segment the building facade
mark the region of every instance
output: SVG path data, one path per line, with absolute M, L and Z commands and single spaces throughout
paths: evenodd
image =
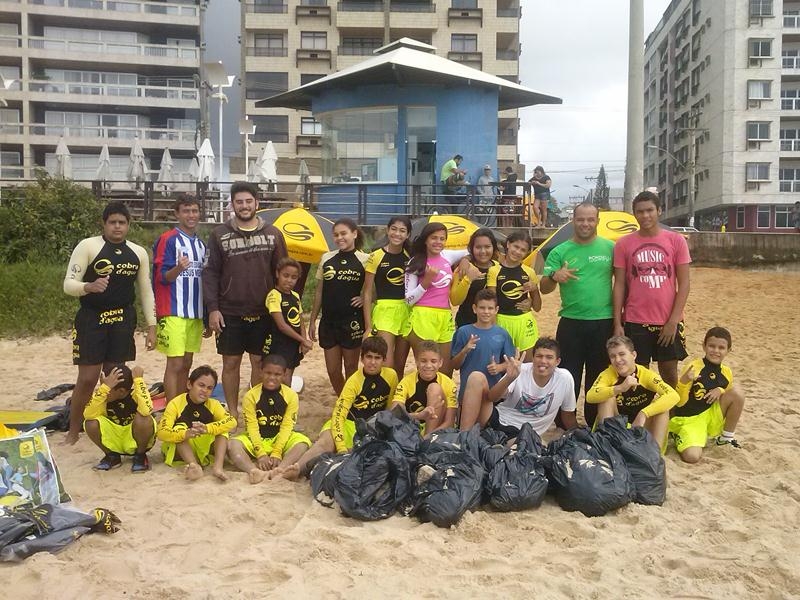
M 148 169 L 158 171 L 164 148 L 171 150 L 174 174 L 188 172 L 201 116 L 200 76 L 202 8 L 197 0 L 168 2 L 133 0 L 0 0 L 0 73 L 6 81 L 15 80 L 8 90 L 0 90 L 0 139 L 2 154 L 1 178 L 31 178 L 38 166 L 54 172 L 56 146 L 62 137 L 72 153 L 73 179 L 93 179 L 98 167 L 98 156 L 103 145 L 109 145 L 112 178 L 125 180 L 133 140 L 137 137 L 143 148 Z
M 727 231 L 791 232 L 791 206 L 800 199 L 800 0 L 674 0 L 646 41 L 644 75 L 645 187 L 656 186 L 661 196 L 666 223 L 687 226 L 692 203 L 697 227 L 703 230 L 718 230 L 725 223 Z
M 309 112 L 282 108 L 255 108 L 256 101 L 300 86 L 360 62 L 373 55 L 373 51 L 393 41 L 406 37 L 434 46 L 438 55 L 518 83 L 520 5 L 518 0 L 447 0 L 443 2 L 420 0 L 242 0 L 243 33 L 241 38 L 244 87 L 243 111 L 256 126 L 251 156 L 259 152 L 265 141 L 272 140 L 279 155 L 279 176 L 296 176 L 300 159 L 305 159 L 313 176 L 321 176 L 322 126 Z M 517 166 L 518 110 L 498 112 L 497 131 L 498 167 Z

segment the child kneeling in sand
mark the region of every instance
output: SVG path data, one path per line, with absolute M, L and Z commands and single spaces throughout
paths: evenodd
M 181 394 L 169 402 L 159 423 L 157 436 L 162 442 L 162 450 L 166 464 L 171 466 L 174 462 L 181 461 L 187 464 L 184 470 L 185 477 L 190 480 L 200 479 L 203 473 L 202 468 L 213 461 L 212 474 L 222 481 L 227 480 L 223 467 L 228 441 L 228 433 L 236 427 L 236 421 L 221 404 L 218 400 L 210 397 L 218 381 L 217 372 L 209 366 L 204 365 L 194 369 L 189 376 L 186 393 Z
M 272 354 L 261 358 L 261 383 L 250 389 L 243 398 L 242 408 L 246 432 L 231 439 L 228 448 L 228 457 L 238 469 L 247 473 L 251 484 L 260 483 L 268 474 L 281 465 L 287 466 L 295 463 L 311 445 L 309 438 L 293 430 L 296 423 L 299 405 L 298 394 L 283 383 L 288 364 L 283 356 Z
M 714 438 L 717 445 L 731 445 L 738 448 L 739 444 L 734 438 L 735 430 L 745 402 L 743 394 L 733 383 L 733 376 L 730 368 L 722 363 L 731 349 L 732 339 L 729 331 L 721 327 L 713 327 L 706 332 L 703 344 L 704 357 L 693 360 L 684 371 L 678 382 L 677 390 L 680 398 L 669 424 L 669 432 L 674 435 L 677 450 L 684 462 L 695 463 L 699 461 L 709 438 Z
M 408 374 L 398 383 L 393 400 L 392 407 L 399 405 L 408 413 L 411 418 L 424 424 L 423 435 L 428 436 L 438 430 L 454 426 L 458 406 L 456 398 L 456 386 L 452 379 L 439 371 L 443 363 L 438 344 L 424 339 L 415 348 L 415 359 L 417 370 Z
M 107 472 L 122 465 L 121 455 L 132 455 L 134 460 L 130 470 L 135 473 L 144 472 L 150 469 L 149 461 L 146 453 L 155 443 L 156 422 L 152 416 L 153 404 L 143 377 L 144 371 L 139 365 L 131 369 L 124 365 L 114 366 L 102 379 L 101 384 L 84 409 L 84 429 L 89 437 L 106 455 L 93 469 Z
M 625 336 L 612 336 L 606 344 L 611 366 L 601 373 L 587 394 L 586 401 L 593 404 L 599 404 L 596 424 L 608 417 L 624 414 L 632 425 L 645 427 L 651 433 L 656 444 L 663 449 L 669 423 L 669 411 L 680 401 L 676 391 L 651 370 L 635 362 L 636 354 L 632 340 Z
M 296 463 L 281 470 L 281 476 L 293 480 L 300 476 L 308 476 L 308 465 L 316 458 L 323 454 L 332 452 L 343 453 L 352 449 L 356 430 L 356 419 L 368 419 L 388 407 L 394 394 L 398 381 L 397 375 L 393 369 L 383 366 L 388 353 L 388 344 L 382 337 L 371 336 L 363 340 L 360 351 L 362 368 L 348 378 L 335 404 L 331 419 L 324 424 L 316 442 Z

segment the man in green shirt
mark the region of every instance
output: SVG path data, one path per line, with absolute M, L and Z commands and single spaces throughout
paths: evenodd
M 458 195 L 460 189 L 464 182 L 464 178 L 466 171 L 459 168 L 464 158 L 460 154 L 456 154 L 453 158 L 447 161 L 442 167 L 440 174 L 441 193 L 442 195 L 441 203 L 448 209 L 453 208 L 447 205 L 460 204 L 460 198 L 452 196 Z M 453 212 L 451 209 L 447 212 Z
M 541 292 L 546 294 L 555 290 L 557 283 L 560 287 L 561 302 L 560 319 L 556 336 L 561 349 L 561 367 L 567 369 L 573 376 L 575 387 L 575 397 L 579 397 L 582 376 L 585 367 L 586 372 L 584 388 L 587 392 L 597 377 L 608 365 L 608 356 L 605 344 L 613 331 L 613 311 L 612 290 L 613 268 L 613 242 L 597 236 L 599 209 L 591 203 L 585 202 L 575 207 L 573 215 L 573 238 L 556 246 L 548 254 L 539 287 Z M 584 415 L 587 423 L 590 427 L 596 418 L 597 406 L 584 402 Z

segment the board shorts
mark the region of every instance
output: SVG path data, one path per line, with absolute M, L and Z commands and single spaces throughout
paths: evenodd
M 330 349 L 334 347 L 339 346 L 345 349 L 351 349 L 360 348 L 364 333 L 363 312 L 360 311 L 342 319 L 321 318 L 318 327 L 318 339 L 320 347 L 324 349 Z
M 497 314 L 497 325 L 506 330 L 509 334 L 515 347 L 521 351 L 525 351 L 533 347 L 538 339 L 539 335 L 536 320 L 529 311 L 520 315 L 509 315 Z
M 624 327 L 625 335 L 633 341 L 637 355 L 636 362 L 646 366 L 652 361 L 659 362 L 663 361 L 682 360 L 688 356 L 686 349 L 685 327 L 683 321 L 678 323 L 674 343 L 666 347 L 658 345 L 658 338 L 662 329 L 663 325 L 655 325 L 631 323 L 625 323 Z
M 202 319 L 187 318 L 174 316 L 166 316 L 158 319 L 156 349 L 167 357 L 181 357 L 188 353 L 200 352 L 204 327 Z
M 410 322 L 410 329 L 420 340 L 429 340 L 440 344 L 451 343 L 455 332 L 455 327 L 452 313 L 449 308 L 438 308 L 416 305 L 411 307 Z
M 411 329 L 410 318 L 411 308 L 404 299 L 378 299 L 375 304 L 372 311 L 372 326 L 373 332 L 384 331 L 396 336 L 407 336 Z
M 94 419 L 98 422 L 100 433 L 101 442 L 103 446 L 112 452 L 123 455 L 132 455 L 136 454 L 138 444 L 133 436 L 132 424 L 122 425 L 116 423 L 112 421 L 107 417 L 102 415 Z M 150 415 L 153 425 L 153 432 L 147 443 L 146 451 L 148 451 L 154 446 L 156 438 L 156 430 L 157 424 L 154 418 Z
M 216 436 L 207 433 L 187 440 L 194 453 L 198 463 L 201 466 L 208 466 L 213 460 L 213 444 Z M 184 464 L 176 451 L 177 444 L 170 442 L 162 442 L 162 450 L 165 464 L 172 466 Z M 224 432 L 223 436 L 227 438 L 228 434 Z
M 705 447 L 709 437 L 715 437 L 722 434 L 725 421 L 719 402 L 715 401 L 704 411 L 697 415 L 681 417 L 672 417 L 669 422 L 669 433 L 674 434 L 677 452 L 681 452 L 691 447 Z
M 135 360 L 136 354 L 134 335 L 137 323 L 135 306 L 130 305 L 125 307 L 103 310 L 81 307 L 76 314 L 72 333 L 73 365 L 95 365 L 107 363 L 121 364 Z
M 265 340 L 271 329 L 272 318 L 268 315 L 245 317 L 223 315 L 225 326 L 220 333 L 216 334 L 216 346 L 218 354 L 223 355 L 242 356 L 245 352 L 255 355 L 261 355 Z
M 282 451 L 282 456 L 284 455 L 296 445 L 302 443 L 310 447 L 312 444 L 308 437 L 294 430 L 290 435 Z M 241 443 L 248 454 L 251 458 L 257 458 L 255 454 L 254 446 L 248 434 L 244 433 L 235 436 L 233 439 Z M 273 444 L 276 436 L 271 438 L 263 438 L 262 444 L 267 456 L 271 455 L 273 451 Z
M 354 437 L 356 433 L 356 423 L 350 419 L 344 419 L 343 430 L 344 437 L 343 442 L 347 449 L 350 450 L 354 447 Z M 332 419 L 328 419 L 323 425 L 321 429 L 321 433 L 332 429 Z
M 266 336 L 262 350 L 263 355 L 277 355 L 282 357 L 286 362 L 288 369 L 295 369 L 300 363 L 304 356 L 300 349 L 300 343 L 291 339 L 279 332 L 273 331 Z

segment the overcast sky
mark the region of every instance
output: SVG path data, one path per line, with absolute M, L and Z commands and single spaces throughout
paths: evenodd
M 569 197 L 585 194 L 575 184 L 593 189 L 594 183 L 583 178 L 595 176 L 604 163 L 611 187 L 623 187 L 626 144 L 627 71 L 629 0 L 522 0 L 520 75 L 522 85 L 563 98 L 563 105 L 543 105 L 522 109 L 519 142 L 520 161 L 526 165 L 529 178 L 535 165 L 541 164 L 552 178 L 556 198 L 563 204 L 569 203 Z M 644 38 L 654 29 L 670 0 L 645 0 Z

